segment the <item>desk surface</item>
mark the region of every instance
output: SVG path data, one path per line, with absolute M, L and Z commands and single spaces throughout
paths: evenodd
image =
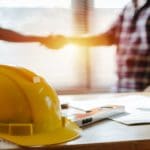
M 68 142 L 67 143 L 55 146 L 40 148 L 34 148 L 37 149 L 42 149 L 63 150 L 91 150 L 150 150 L 150 124 L 144 125 L 129 126 L 109 120 L 103 120 L 86 127 L 84 127 L 80 137 L 72 141 Z M 98 97 L 104 97 L 105 95 L 105 99 L 108 95 L 108 98 L 116 96 L 123 96 L 125 95 L 111 94 L 103 95 L 97 94 L 99 95 L 76 95 L 64 96 L 60 96 L 60 100 L 63 99 L 69 100 L 70 99 L 74 100 L 83 101 L 83 99 L 86 103 L 86 99 L 94 99 Z M 0 144 L 0 148 L 2 148 L 3 144 Z M 13 147 L 11 148 L 18 149 L 18 147 Z M 9 144 L 5 144 L 6 148 Z M 136 94 L 140 94 L 142 93 L 138 93 Z

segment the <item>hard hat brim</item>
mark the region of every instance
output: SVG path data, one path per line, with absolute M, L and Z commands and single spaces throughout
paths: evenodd
M 32 147 L 35 146 L 43 146 L 55 144 L 58 144 L 66 142 L 76 138 L 80 135 L 81 130 L 75 123 L 70 121 L 71 120 L 66 119 L 65 127 L 60 128 L 50 133 L 45 133 L 35 134 L 28 136 L 13 136 L 8 134 L 4 134 L 0 133 L 0 138 L 1 138 L 17 145 L 22 146 Z

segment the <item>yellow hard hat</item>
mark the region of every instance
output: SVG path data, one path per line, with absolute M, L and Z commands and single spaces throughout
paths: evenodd
M 11 66 L 4 65 L 0 65 L 0 138 L 2 138 L 18 145 L 27 146 L 40 146 L 45 145 L 56 144 L 68 141 L 73 139 L 79 136 L 81 130 L 77 125 L 66 118 L 61 116 L 60 104 L 56 93 L 54 89 L 47 84 L 45 80 L 34 73 L 24 68 L 20 68 Z

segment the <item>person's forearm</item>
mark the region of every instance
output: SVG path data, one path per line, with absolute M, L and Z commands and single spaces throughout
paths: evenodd
M 102 35 L 88 36 L 82 36 L 76 37 L 72 37 L 68 40 L 72 43 L 75 44 L 82 46 L 101 46 L 101 45 L 105 46 L 105 45 L 107 46 L 112 45 L 116 43 L 113 36 L 112 38 L 110 35 L 106 34 L 100 34 Z
M 5 29 L 1 29 L 0 27 L 0 40 L 3 40 L 11 42 L 38 42 L 43 40 L 43 37 L 37 36 L 23 35 L 19 33 L 9 30 Z
M 20 36 L 16 35 L 18 36 L 12 36 L 14 37 L 8 36 L 1 39 L 9 42 L 41 42 L 43 39 L 43 37 L 33 36 Z

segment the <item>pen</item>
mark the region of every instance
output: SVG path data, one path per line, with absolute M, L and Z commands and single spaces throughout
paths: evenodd
M 78 110 L 86 113 L 90 112 L 90 110 L 86 110 L 73 106 L 70 105 L 65 103 L 66 104 L 61 104 L 61 108 L 63 109 L 67 109 L 70 108 Z

